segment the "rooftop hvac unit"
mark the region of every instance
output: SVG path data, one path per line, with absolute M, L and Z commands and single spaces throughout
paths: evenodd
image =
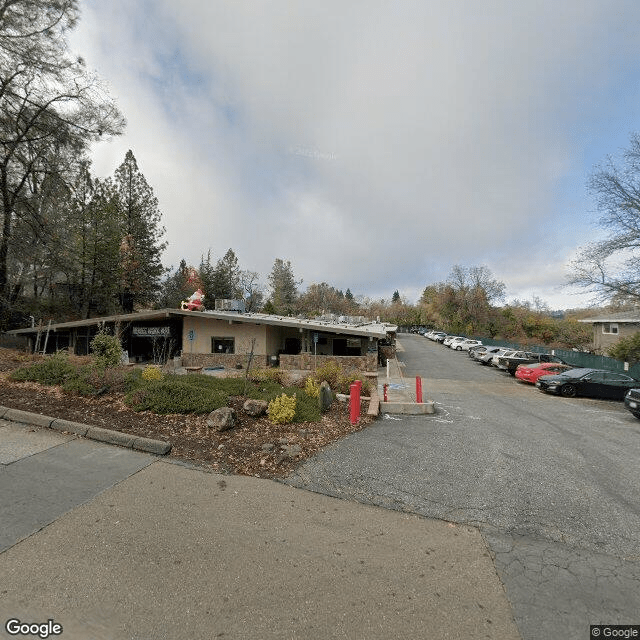
M 215 311 L 231 311 L 241 313 L 245 313 L 245 304 L 244 300 L 222 299 L 215 299 Z

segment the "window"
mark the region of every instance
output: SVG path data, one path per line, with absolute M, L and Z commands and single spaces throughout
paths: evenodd
M 615 323 L 604 323 L 603 326 L 602 330 L 603 334 L 618 334 L 618 325 Z
M 212 337 L 211 340 L 212 349 L 212 353 L 223 354 L 235 354 L 235 338 L 231 337 Z
M 628 383 L 634 381 L 630 377 L 623 374 L 615 373 L 606 373 L 605 376 L 606 381 L 611 383 L 614 382 Z

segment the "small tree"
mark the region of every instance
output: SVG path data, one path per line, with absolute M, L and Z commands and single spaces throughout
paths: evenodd
M 105 331 L 101 331 L 93 338 L 90 344 L 91 350 L 95 358 L 96 364 L 105 367 L 113 367 L 120 364 L 122 356 L 122 347 L 119 339 L 115 336 L 110 334 Z
M 608 353 L 611 357 L 625 362 L 634 363 L 640 362 L 640 332 L 638 332 L 627 338 L 620 339 L 616 344 L 609 348 Z

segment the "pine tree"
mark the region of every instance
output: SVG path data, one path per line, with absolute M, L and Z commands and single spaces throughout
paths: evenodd
M 124 312 L 132 312 L 136 305 L 145 304 L 153 300 L 160 288 L 160 279 L 164 271 L 160 257 L 167 244 L 160 241 L 166 230 L 161 225 L 161 214 L 153 190 L 139 169 L 133 153 L 129 150 L 122 165 L 115 171 L 115 185 L 118 198 L 119 219 L 121 228 L 120 257 L 120 303 Z
M 269 284 L 272 292 L 270 300 L 276 313 L 281 314 L 289 314 L 293 313 L 296 301 L 298 297 L 298 286 L 302 281 L 296 282 L 290 261 L 285 261 L 281 259 L 277 258 L 274 262 L 271 273 L 269 276 Z
M 233 250 L 229 248 L 224 257 L 218 260 L 212 274 L 211 291 L 208 292 L 209 300 L 218 299 L 238 299 L 242 297 L 242 293 L 240 289 L 240 270 L 238 264 L 238 260 Z

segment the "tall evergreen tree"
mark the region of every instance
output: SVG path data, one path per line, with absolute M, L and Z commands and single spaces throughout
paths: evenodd
M 295 309 L 295 304 L 298 297 L 298 286 L 302 281 L 296 282 L 291 262 L 277 258 L 275 261 L 268 279 L 271 290 L 271 294 L 270 301 L 275 312 L 279 314 L 291 314 Z
M 240 270 L 237 257 L 233 250 L 229 248 L 223 257 L 218 260 L 212 274 L 211 290 L 208 294 L 210 302 L 216 299 L 238 299 L 242 297 L 240 285 Z
M 161 261 L 161 255 L 167 243 L 160 241 L 166 230 L 161 225 L 161 213 L 158 207 L 158 201 L 152 189 L 139 169 L 133 152 L 129 150 L 122 165 L 115 171 L 115 186 L 118 198 L 119 219 L 121 227 L 120 262 L 120 301 L 123 311 L 131 313 L 136 305 L 146 304 L 154 299 L 160 287 L 160 279 L 164 271 Z

